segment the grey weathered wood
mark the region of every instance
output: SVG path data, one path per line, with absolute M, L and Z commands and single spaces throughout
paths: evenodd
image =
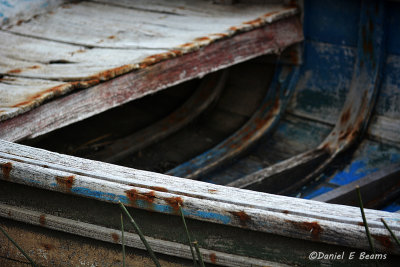
M 228 75 L 228 71 L 224 71 L 221 73 L 213 74 L 204 78 L 198 89 L 195 92 L 183 105 L 163 119 L 155 123 L 144 129 L 130 135 L 117 140 L 108 145 L 103 149 L 90 155 L 91 158 L 105 162 L 116 162 L 124 157 L 160 140 L 177 131 L 186 125 L 205 110 L 218 96 L 224 87 Z
M 261 28 L 234 36 L 209 45 L 194 53 L 189 53 L 177 58 L 170 59 L 149 67 L 116 78 L 56 100 L 41 106 L 30 112 L 0 123 L 0 138 L 12 141 L 20 140 L 24 138 L 37 136 L 84 119 L 132 100 L 193 78 L 203 76 L 210 72 L 225 68 L 229 66 L 263 54 L 274 53 L 286 46 L 301 41 L 302 37 L 301 27 L 297 18 L 289 18 Z M 78 82 L 76 86 L 81 86 L 82 82 Z M 227 58 L 226 54 L 233 55 Z M 112 75 L 117 74 L 112 71 Z
M 33 108 L 56 95 L 48 92 L 65 93 L 74 89 L 84 88 L 132 71 L 145 68 L 160 61 L 182 56 L 187 53 L 196 51 L 217 41 L 223 41 L 239 33 L 252 30 L 292 16 L 299 11 L 295 8 L 277 4 L 217 6 L 208 1 L 186 1 L 178 0 L 170 1 L 154 0 L 129 2 L 101 1 L 103 2 L 84 1 L 77 3 L 64 4 L 54 9 L 54 5 L 60 1 L 49 4 L 50 12 L 35 16 L 31 19 L 8 25 L 6 29 L 0 30 L 0 75 L 68 82 L 62 86 L 36 86 L 18 88 L 19 94 L 24 93 L 22 101 L 8 104 L 0 102 L 0 121 L 16 116 Z M 19 99 L 18 95 L 14 95 L 13 88 L 8 86 L 6 81 L 0 79 L 2 91 L 7 91 L 9 99 Z M 14 10 L 5 8 L 6 15 L 16 16 L 20 9 L 29 5 L 17 4 Z M 288 45 L 281 35 L 275 43 L 276 52 Z M 36 0 L 37 3 L 47 3 L 43 0 Z M 283 27 L 280 31 L 288 31 Z
M 49 229 L 60 231 L 111 243 L 115 243 L 116 238 L 120 244 L 121 234 L 119 230 L 95 225 L 66 218 L 55 216 L 8 205 L 0 203 L 0 216 L 6 218 L 34 225 L 43 226 L 45 220 L 45 227 Z M 227 266 L 242 266 L 250 264 L 253 266 L 266 266 L 270 265 L 279 266 L 288 266 L 275 262 L 270 262 L 252 258 L 229 254 L 217 251 L 205 249 L 200 249 L 204 260 L 207 262 Z M 155 252 L 187 259 L 191 259 L 192 256 L 190 252 L 189 246 L 178 243 L 153 238 L 147 236 L 146 239 L 150 246 Z M 124 232 L 125 244 L 127 246 L 141 249 L 145 249 L 144 245 L 137 234 L 128 232 Z
M 2 1 L 0 4 L 0 12 L 3 16 L 0 16 L 0 29 L 10 27 L 11 25 L 20 24 L 25 21 L 28 21 L 37 16 L 48 12 L 56 8 L 66 0 L 31 0 L 23 1 L 11 0 L 6 1 Z
M 1 179 L 30 186 L 82 196 L 110 202 L 115 202 L 121 199 L 126 201 L 127 192 L 134 189 L 140 197 L 154 193 L 154 203 L 161 207 L 170 205 L 168 201 L 172 198 L 180 200 L 188 218 L 270 233 L 297 239 L 312 240 L 330 244 L 334 244 L 363 249 L 368 249 L 368 244 L 363 227 L 359 225 L 361 219 L 358 208 L 324 203 L 314 201 L 267 194 L 234 188 L 221 186 L 122 167 L 109 164 L 63 155 L 0 140 L 0 162 L 2 169 Z M 380 219 L 384 217 L 396 234 L 400 234 L 399 214 L 367 209 L 366 214 L 372 234 L 380 236 L 389 236 Z M 245 224 L 235 214 L 245 214 L 249 223 Z M 137 206 L 129 201 L 126 205 L 149 210 L 149 206 Z M 172 210 L 155 208 L 150 210 L 157 212 L 168 213 Z M 377 244 L 378 251 L 389 251 L 381 244 Z M 56 177 L 63 177 L 59 186 Z M 393 247 L 391 253 L 399 253 Z M 309 227 L 299 227 L 299 225 L 309 225 Z M 94 194 L 84 192 L 99 192 Z M 100 196 L 109 196 L 104 199 Z M 310 227 L 317 224 L 316 228 Z
M 322 150 L 312 150 L 300 154 L 293 157 L 270 166 L 258 171 L 245 176 L 226 185 L 228 186 L 272 193 L 292 184 L 301 176 L 310 172 L 327 157 L 327 153 Z

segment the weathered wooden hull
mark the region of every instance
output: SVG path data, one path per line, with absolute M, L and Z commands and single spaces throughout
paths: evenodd
M 192 266 L 191 254 L 180 215 L 180 205 L 192 236 L 198 241 L 204 260 L 209 264 L 232 266 L 329 265 L 370 265 L 375 263 L 362 257 L 372 255 L 353 186 L 359 185 L 366 207 L 385 210 L 365 210 L 379 265 L 396 266 L 400 259 L 400 250 L 381 221 L 385 219 L 396 235 L 400 235 L 400 213 L 391 212 L 399 209 L 399 198 L 400 120 L 398 38 L 395 33 L 400 11 L 399 3 L 380 1 L 306 1 L 302 2 L 305 43 L 286 50 L 280 57 L 264 56 L 224 70 L 229 66 L 300 41 L 302 34 L 297 32 L 299 22 L 294 7 L 284 8 L 274 25 L 265 25 L 263 20 L 250 21 L 251 30 L 243 28 L 228 38 L 210 43 L 200 43 L 188 50 L 160 61 L 154 60 L 140 70 L 110 79 L 131 69 L 112 74 L 102 83 L 79 84 L 77 87 L 94 86 L 54 100 L 23 114 L 0 123 L 0 176 L 0 223 L 39 265 L 75 265 L 122 266 L 119 201 L 127 206 L 164 266 Z M 134 266 L 147 266 L 152 264 L 139 237 L 126 222 L 127 264 Z M 0 265 L 20 265 L 27 261 L 4 236 L 0 236 Z M 194 80 L 103 113 L 99 113 L 181 82 L 202 76 L 214 71 L 199 82 Z M 186 11 L 178 11 L 167 4 L 160 6 L 163 13 L 198 12 L 196 4 Z M 123 1 L 121 6 L 143 10 L 146 4 Z M 40 78 L 33 68 L 23 70 L 29 78 Z M 28 79 L 8 70 L 5 78 Z M 129 49 L 124 38 L 113 49 Z M 24 110 L 6 109 L 10 117 Z M 20 144 L 8 142 L 41 136 Z M 26 33 L 28 25 L 10 32 Z M 71 83 L 71 77 L 63 77 L 63 83 Z M 80 103 L 88 103 L 83 114 Z M 79 72 L 67 72 L 78 79 Z M 50 116 L 57 109 L 61 116 Z M 76 124 L 53 131 L 81 120 Z

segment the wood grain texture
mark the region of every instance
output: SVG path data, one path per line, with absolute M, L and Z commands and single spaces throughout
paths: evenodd
M 47 92 L 56 90 L 62 93 L 91 86 L 135 70 L 144 69 L 151 65 L 198 50 L 217 41 L 227 39 L 239 33 L 246 32 L 292 16 L 299 11 L 295 8 L 280 4 L 217 6 L 208 1 L 184 1 L 180 0 L 168 1 L 157 0 L 150 3 L 142 1 L 126 2 L 102 1 L 102 3 L 91 1 L 84 1 L 77 3 L 65 3 L 47 13 L 41 13 L 28 20 L 21 20 L 0 31 L 0 77 L 7 75 L 17 77 L 68 82 L 62 87 L 47 86 L 33 87 L 23 87 L 17 90 L 27 96 L 20 101 L 18 96 L 14 97 L 13 89 L 0 79 L 0 83 L 11 99 L 16 99 L 8 104 L 0 102 L 0 106 L 5 106 L 0 111 L 0 121 L 14 117 L 35 107 L 54 96 Z M 16 17 L 20 9 L 29 6 L 20 4 L 12 8 L 11 4 L 4 12 Z M 286 46 L 286 42 L 278 39 L 275 44 L 280 50 Z M 49 8 L 60 2 L 49 3 L 37 0 L 35 5 L 48 3 Z M 90 81 L 90 84 L 83 85 L 81 81 Z M 290 29 L 299 32 L 300 28 Z M 0 8 L 5 6 L 5 1 Z M 35 94 L 33 100 L 31 94 Z M 176 9 L 180 10 L 177 14 Z
M 20 24 L 26 21 L 28 21 L 37 16 L 43 14 L 52 10 L 56 8 L 66 0 L 27 0 L 23 1 L 13 0 L 9 0 L 5 1 L 0 1 L 0 29 L 9 27 L 13 25 Z
M 187 217 L 193 219 L 269 233 L 297 239 L 302 239 L 363 249 L 368 249 L 368 244 L 363 227 L 359 225 L 361 219 L 358 208 L 324 203 L 308 200 L 292 198 L 215 185 L 143 171 L 136 170 L 104 163 L 63 155 L 0 140 L 0 163 L 2 167 L 1 179 L 8 181 L 60 192 L 97 199 L 101 201 L 114 202 L 123 201 L 127 206 L 169 214 L 175 214 L 176 203 L 181 203 Z M 376 235 L 390 237 L 379 219 L 384 218 L 398 235 L 400 231 L 400 214 L 391 213 L 373 210 L 365 210 L 371 232 Z M 395 249 L 386 248 L 384 244 L 376 243 L 378 251 L 390 251 L 395 254 L 399 252 Z M 146 197 L 152 196 L 150 206 L 146 204 Z
M 119 229 L 108 228 L 74 220 L 33 211 L 4 204 L 0 204 L 0 216 L 10 219 L 26 223 L 44 227 L 48 229 L 60 231 L 110 243 L 121 244 L 121 233 Z M 242 266 L 250 264 L 253 266 L 289 266 L 280 263 L 245 257 L 207 249 L 200 249 L 202 255 L 205 262 L 226 266 Z M 189 246 L 174 242 L 161 240 L 146 236 L 145 238 L 154 252 L 186 259 L 192 259 Z M 93 253 L 93 248 L 76 244 L 76 248 L 72 250 L 77 254 L 73 259 L 85 255 L 91 255 L 85 260 L 100 261 L 104 264 L 108 261 L 97 254 Z M 124 232 L 125 246 L 146 250 L 138 235 L 130 232 Z M 45 257 L 36 256 L 38 260 L 47 265 L 48 261 Z M 53 254 L 52 259 L 59 263 L 63 255 L 58 256 Z M 114 260 L 112 249 L 103 251 Z M 56 235 L 51 242 L 57 244 L 59 240 Z M 68 251 L 63 251 L 61 247 L 53 247 L 64 254 Z M 37 250 L 39 246 L 35 246 L 31 249 Z M 70 260 L 68 263 L 73 264 Z
M 11 141 L 20 140 L 24 138 L 38 136 L 56 129 L 84 119 L 130 101 L 171 86 L 197 77 L 201 77 L 210 72 L 216 71 L 227 67 L 264 54 L 279 52 L 284 47 L 302 40 L 301 25 L 296 17 L 282 20 L 262 28 L 236 35 L 231 38 L 211 44 L 193 53 L 189 53 L 180 57 L 171 59 L 116 78 L 99 84 L 88 89 L 77 92 L 43 105 L 36 109 L 17 118 L 0 123 L 0 138 Z

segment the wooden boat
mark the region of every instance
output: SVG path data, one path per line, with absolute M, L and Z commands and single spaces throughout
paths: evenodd
M 180 205 L 192 236 L 198 241 L 204 260 L 210 264 L 233 266 L 328 265 L 370 265 L 373 257 L 382 265 L 396 265 L 400 250 L 380 219 L 386 220 L 396 236 L 400 235 L 399 195 L 400 126 L 397 30 L 400 8 L 399 3 L 386 1 L 301 1 L 294 3 L 243 3 L 215 4 L 208 1 L 121 1 L 117 3 L 105 0 L 74 2 L 37 0 L 33 1 L 8 1 L 0 3 L 1 42 L 0 87 L 0 160 L 1 167 L 0 224 L 39 265 L 88 265 L 109 266 L 122 265 L 119 200 L 127 206 L 163 265 L 192 265 L 191 254 L 180 216 Z M 148 266 L 151 261 L 135 231 L 126 224 L 127 263 L 136 266 Z M 0 263 L 5 266 L 22 265 L 27 261 L 5 237 L 0 236 Z M 354 190 L 358 184 L 367 208 L 365 212 L 376 252 L 371 252 Z

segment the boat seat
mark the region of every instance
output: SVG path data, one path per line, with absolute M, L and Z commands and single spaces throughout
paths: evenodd
M 230 5 L 217 5 L 210 1 L 157 0 L 149 1 L 110 1 L 106 0 L 71 2 L 38 0 L 34 1 L 14 1 L 0 4 L 0 81 L 0 139 L 15 141 L 40 135 L 81 120 L 178 83 L 204 75 L 263 54 L 278 53 L 287 47 L 304 40 L 297 7 L 280 4 L 252 4 L 238 3 Z

